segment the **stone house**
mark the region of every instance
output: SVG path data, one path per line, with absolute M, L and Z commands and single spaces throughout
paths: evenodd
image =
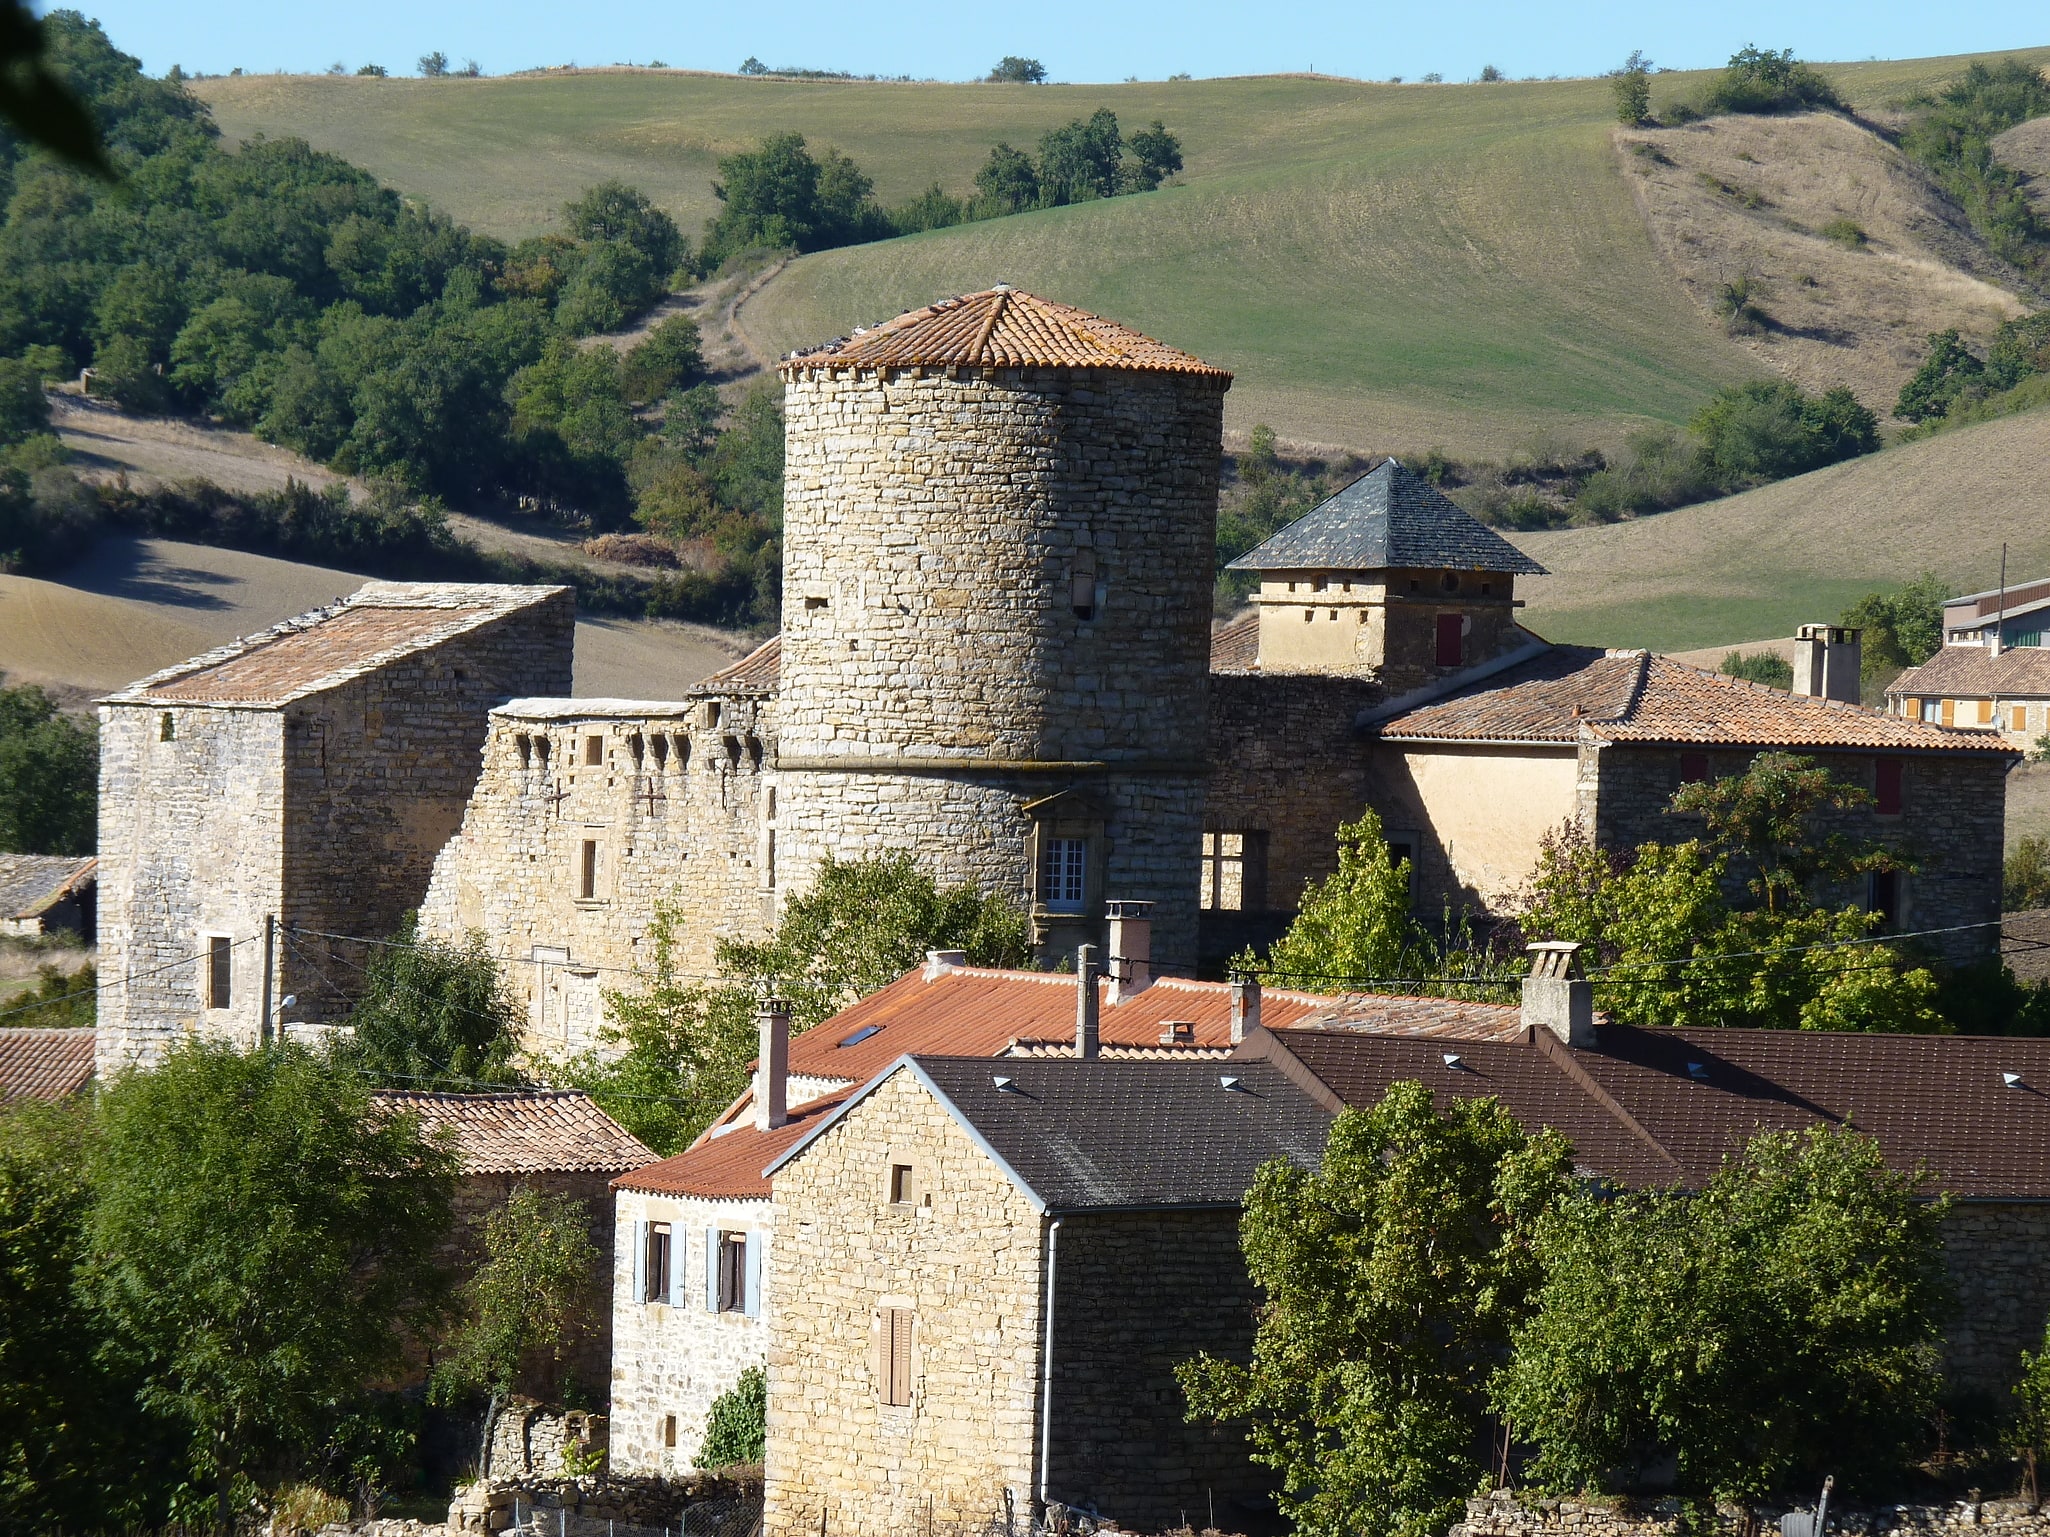
M 74 935 L 89 944 L 96 940 L 97 856 L 0 854 L 0 934 L 16 937 L 36 938 L 62 934 Z
M 1528 1028 L 1521 1036 L 1457 1043 L 1308 1024 L 1252 1033 L 1233 1058 L 1272 1065 L 1329 1111 L 1373 1105 L 1394 1081 L 1421 1081 L 1441 1103 L 1492 1094 L 1527 1126 L 1552 1125 L 1573 1143 L 1579 1172 L 1628 1187 L 1702 1186 L 1751 1135 L 1767 1130 L 1850 1124 L 1877 1139 L 1891 1167 L 1930 1170 L 1933 1192 L 1952 1198 L 1944 1239 L 1958 1303 L 1946 1329 L 1945 1374 L 1950 1390 L 2004 1395 L 2020 1369 L 2019 1352 L 2040 1347 L 2050 1303 L 2050 1113 L 2037 1084 L 2050 1084 L 2050 1041 L 2011 1038 L 1635 1027 L 1598 1019 L 1589 982 L 1540 979 L 1526 986 Z
M 1903 671 L 1885 690 L 1888 711 L 1902 717 L 1994 733 L 2015 749 L 2031 752 L 2050 730 L 2050 649 L 2046 649 L 2046 634 L 2050 634 L 2050 577 L 1948 600 L 1942 610 L 1942 646 L 1923 664 Z
M 151 1060 L 188 1032 L 253 1044 L 274 1032 L 286 997 L 294 998 L 294 1022 L 325 1023 L 347 1011 L 366 951 L 333 935 L 382 939 L 423 899 L 435 856 L 459 826 L 474 784 L 489 711 L 510 696 L 569 689 L 574 597 L 568 588 L 370 582 L 346 599 L 156 674 L 102 700 L 99 852 L 100 1072 Z
M 425 1136 L 445 1141 L 457 1155 L 459 1171 L 454 1203 L 455 1221 L 440 1250 L 441 1263 L 459 1275 L 468 1276 L 484 1261 L 484 1225 L 521 1189 L 570 1198 L 586 1211 L 589 1236 L 597 1252 L 563 1366 L 589 1394 L 599 1395 L 610 1371 L 612 1345 L 610 1260 L 615 1244 L 610 1183 L 617 1175 L 655 1161 L 656 1156 L 580 1091 L 537 1089 L 494 1093 L 379 1091 L 373 1098 L 384 1111 L 416 1117 Z
M 764 1533 L 795 1537 L 822 1529 L 862 1537 L 1029 1518 L 1053 1505 L 1090 1510 L 1141 1530 L 1164 1529 L 1214 1505 L 1225 1524 L 1265 1487 L 1237 1432 L 1187 1424 L 1173 1368 L 1201 1350 L 1241 1355 L 1249 1344 L 1255 1297 L 1236 1242 L 1240 1205 L 1259 1165 L 1281 1157 L 1309 1166 L 1321 1155 L 1329 1114 L 1278 1071 L 1255 1063 L 1082 1061 L 907 1056 L 849 1097 L 769 1166 L 781 1253 L 770 1335 Z

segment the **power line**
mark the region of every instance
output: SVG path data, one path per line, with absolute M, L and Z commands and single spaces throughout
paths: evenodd
M 120 978 L 98 983 L 93 989 L 78 989 L 56 998 L 43 999 L 0 1011 L 0 1020 L 15 1014 L 34 1010 L 60 1007 L 89 994 L 96 998 L 99 994 L 165 971 L 198 964 L 201 958 L 195 955 L 181 958 L 140 972 L 124 972 Z M 230 942 L 230 950 L 255 942 L 260 936 L 251 936 Z

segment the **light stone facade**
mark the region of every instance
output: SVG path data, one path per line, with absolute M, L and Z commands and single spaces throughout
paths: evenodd
M 618 1192 L 612 1282 L 611 1466 L 627 1474 L 677 1476 L 688 1472 L 702 1443 L 710 1407 L 749 1367 L 765 1364 L 776 1264 L 771 1203 L 765 1199 L 706 1199 L 622 1189 Z M 753 1278 L 760 1289 L 754 1310 L 721 1311 L 710 1304 L 716 1283 L 708 1287 L 707 1268 L 717 1233 L 746 1232 L 760 1248 Z M 635 1252 L 651 1223 L 669 1226 L 674 1281 L 667 1300 L 643 1298 L 637 1285 L 643 1274 Z M 667 1433 L 673 1416 L 674 1440 Z
M 1263 673 L 1369 677 L 1396 696 L 1501 657 L 1528 645 L 1531 637 L 1517 625 L 1512 573 L 1465 570 L 1400 568 L 1379 570 L 1298 569 L 1265 571 L 1253 600 L 1260 612 L 1258 662 Z M 1440 659 L 1438 627 L 1452 618 L 1458 621 L 1457 659 Z
M 265 922 L 277 920 L 271 967 L 273 1010 L 295 997 L 289 1020 L 319 1023 L 347 1012 L 369 948 L 328 935 L 386 939 L 425 893 L 433 859 L 459 824 L 474 784 L 488 710 L 512 694 L 569 687 L 574 609 L 571 590 L 372 582 L 345 602 L 166 671 L 102 700 L 99 854 L 100 1076 L 133 1062 L 147 1064 L 190 1032 L 253 1044 L 266 1029 L 262 1014 Z M 225 941 L 227 1007 L 213 1007 L 211 944 Z

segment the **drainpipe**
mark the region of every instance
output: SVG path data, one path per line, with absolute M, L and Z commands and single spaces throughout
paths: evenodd
M 1047 1265 L 1044 1311 L 1044 1335 L 1041 1380 L 1041 1436 L 1038 1502 L 1042 1519 L 1048 1504 L 1049 1466 L 1053 1401 L 1052 1395 L 1055 1285 L 1057 1265 L 1057 1245 L 1062 1219 L 1055 1217 L 1048 1228 Z

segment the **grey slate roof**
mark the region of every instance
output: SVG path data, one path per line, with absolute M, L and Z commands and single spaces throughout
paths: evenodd
M 1262 1063 L 915 1057 L 907 1059 L 980 1141 L 1048 1211 L 1237 1205 L 1262 1164 L 1280 1157 L 1314 1168 L 1328 1136 L 1330 1115 L 1278 1071 Z M 998 1088 L 997 1078 L 1010 1079 L 1009 1090 Z
M 1231 562 L 1228 569 L 1253 571 L 1303 569 L 1352 571 L 1397 568 L 1466 570 L 1545 575 L 1543 567 L 1463 510 L 1423 479 L 1391 458 L 1281 530 L 1249 553 Z
M 0 919 L 34 918 L 96 880 L 97 856 L 51 856 L 20 854 L 0 854 Z

